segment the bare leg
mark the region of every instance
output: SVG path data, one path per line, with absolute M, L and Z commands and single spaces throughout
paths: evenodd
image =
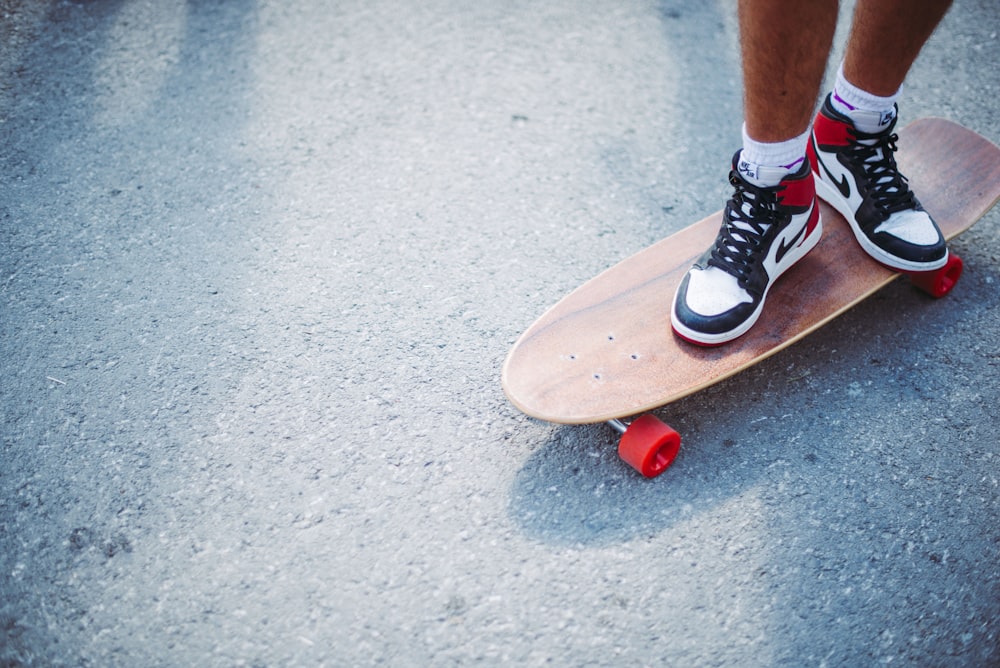
M 850 83 L 876 96 L 887 97 L 896 94 L 921 49 L 949 8 L 953 0 L 859 0 L 855 9 L 844 62 L 844 75 Z
M 791 3 L 786 0 L 740 0 L 738 9 L 742 54 L 744 86 L 744 114 L 747 132 L 753 139 L 763 142 L 779 142 L 798 136 L 807 130 L 813 117 L 837 22 L 838 0 L 819 0 Z

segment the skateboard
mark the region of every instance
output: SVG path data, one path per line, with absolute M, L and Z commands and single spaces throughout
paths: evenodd
M 670 324 L 671 303 L 676 287 L 696 259 L 714 240 L 721 224 L 721 210 L 622 261 L 567 295 L 529 327 L 512 347 L 501 369 L 501 383 L 508 398 L 518 409 L 535 418 L 560 424 L 608 423 L 621 434 L 618 451 L 623 459 L 647 478 L 661 474 L 672 463 L 680 448 L 680 435 L 649 412 L 686 397 L 738 373 L 788 347 L 892 282 L 901 274 L 874 261 L 859 247 L 846 221 L 835 209 L 820 201 L 824 232 L 821 242 L 772 287 L 761 318 L 747 334 L 720 347 L 708 348 L 689 344 L 673 334 Z M 947 239 L 953 239 L 981 218 L 1000 199 L 1000 148 L 974 132 L 946 119 L 925 117 L 900 130 L 896 163 Z M 951 250 L 949 263 L 941 270 L 908 274 L 913 284 L 936 298 L 952 290 L 962 271 L 962 260 Z M 624 418 L 642 415 L 627 425 Z

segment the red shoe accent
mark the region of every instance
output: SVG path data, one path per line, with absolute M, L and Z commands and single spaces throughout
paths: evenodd
M 851 137 L 848 124 L 829 117 L 821 112 L 815 118 L 813 124 L 813 138 L 820 144 L 827 146 L 847 146 Z M 817 166 L 816 157 L 812 147 L 812 142 L 809 142 L 807 150 L 813 167 Z
M 781 189 L 778 191 L 777 198 L 778 203 L 785 206 L 800 207 L 807 207 L 812 203 L 816 196 L 816 192 L 813 174 L 811 168 L 804 177 L 791 179 L 791 178 L 786 179 L 781 182 Z
M 779 203 L 786 206 L 807 207 L 813 204 L 814 208 L 806 225 L 806 230 L 803 241 L 813 233 L 820 220 L 820 214 L 816 194 L 814 176 L 811 169 L 814 164 L 813 159 L 807 156 L 809 162 L 810 170 L 804 178 L 783 181 L 784 188 L 779 192 L 777 199 Z

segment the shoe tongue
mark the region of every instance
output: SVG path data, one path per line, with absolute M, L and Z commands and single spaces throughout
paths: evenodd
M 767 188 L 777 186 L 781 181 L 789 172 L 788 167 L 775 167 L 759 165 L 751 163 L 741 158 L 738 162 L 737 166 L 737 170 L 742 177 L 748 182 L 758 187 L 763 187 Z
M 858 109 L 853 110 L 848 113 L 856 129 L 862 132 L 872 134 L 880 133 L 888 128 L 896 118 L 896 109 L 895 106 L 888 110 L 882 111 L 869 111 Z
M 745 160 L 740 152 L 736 157 L 734 167 L 741 178 L 752 185 L 761 188 L 772 188 L 778 185 L 790 172 L 789 167 L 780 167 L 761 165 Z M 730 223 L 735 230 L 748 232 L 754 234 L 759 233 L 748 222 L 734 218 Z M 751 199 L 745 199 L 740 206 L 740 213 L 748 220 L 753 217 L 753 204 Z M 746 236 L 737 232 L 737 236 L 742 238 Z

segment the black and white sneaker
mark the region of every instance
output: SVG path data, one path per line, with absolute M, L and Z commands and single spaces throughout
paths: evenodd
M 760 187 L 739 170 L 737 151 L 729 180 L 735 191 L 725 208 L 721 228 L 714 244 L 695 263 L 676 290 L 672 310 L 672 327 L 676 334 L 689 342 L 708 346 L 719 345 L 735 339 L 748 331 L 760 316 L 769 289 L 784 272 L 801 259 L 819 242 L 822 229 L 813 176 L 807 159 L 796 172 L 787 175 L 775 187 Z
M 873 113 L 871 126 L 881 126 L 877 132 L 863 132 L 857 128 L 851 118 L 834 109 L 829 95 L 815 119 L 807 153 L 814 170 L 816 194 L 839 211 L 849 223 L 858 242 L 867 253 L 886 266 L 901 271 L 929 271 L 944 267 L 948 258 L 947 246 L 939 229 L 908 187 L 907 180 L 897 169 L 894 155 L 898 138 L 893 132 L 896 122 L 896 107 L 888 114 Z

